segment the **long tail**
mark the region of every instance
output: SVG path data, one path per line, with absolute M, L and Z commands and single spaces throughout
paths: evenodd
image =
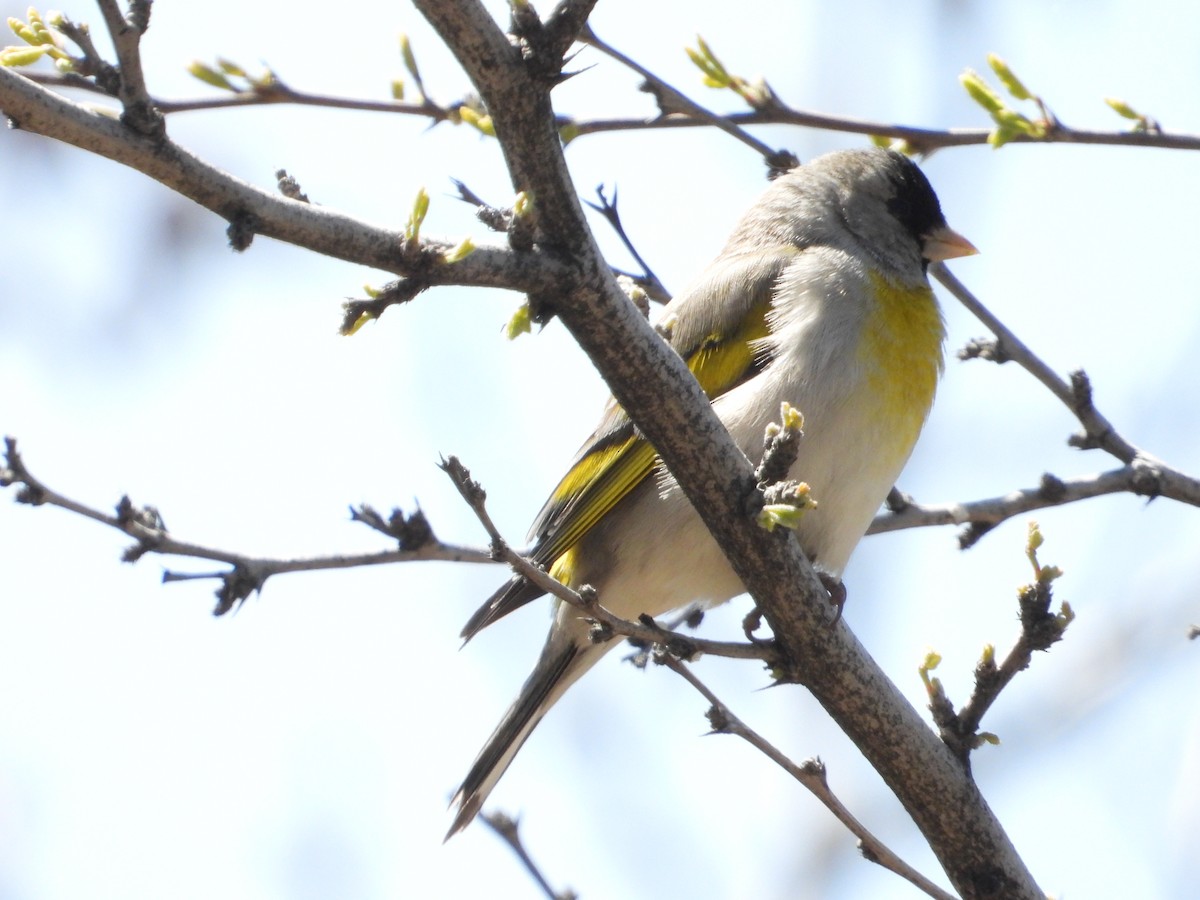
M 551 635 L 534 670 L 521 689 L 520 693 L 480 752 L 451 802 L 457 809 L 453 823 L 446 836 L 447 840 L 470 824 L 524 742 L 545 714 L 570 686 L 605 653 L 606 645 L 580 645 L 568 634 L 556 628 L 552 630 Z

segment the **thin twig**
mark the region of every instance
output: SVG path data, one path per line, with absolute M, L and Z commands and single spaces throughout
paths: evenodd
M 122 532 L 135 540 L 135 544 L 124 551 L 123 560 L 132 563 L 148 553 L 197 559 L 228 565 L 231 570 L 206 573 L 182 573 L 166 570 L 162 576 L 165 583 L 202 578 L 219 580 L 217 615 L 223 613 L 259 589 L 270 576 L 294 572 L 354 568 L 414 561 L 493 562 L 491 554 L 482 549 L 446 544 L 438 540 L 426 529 L 426 540 L 403 542 L 394 512 L 390 526 L 382 527 L 368 520 L 369 507 L 360 507 L 352 516 L 401 541 L 400 549 L 358 554 L 344 554 L 305 558 L 277 559 L 256 557 L 178 540 L 170 534 L 157 510 L 149 506 L 137 507 L 125 496 L 111 514 L 69 498 L 50 488 L 30 473 L 12 437 L 5 437 L 5 464 L 0 470 L 0 486 L 21 485 L 15 499 L 24 504 L 54 506 L 93 520 Z
M 118 95 L 124 109 L 122 121 L 140 134 L 160 140 L 165 134 L 165 122 L 162 114 L 155 107 L 146 87 L 140 54 L 140 39 L 148 25 L 150 4 L 144 0 L 132 2 L 129 17 L 122 16 L 116 0 L 97 0 L 118 57 L 120 76 Z
M 1055 372 L 979 301 L 977 297 L 940 262 L 930 267 L 931 274 L 997 336 L 997 346 L 988 349 L 997 361 L 1015 361 L 1055 395 L 1076 416 L 1083 428 L 1083 433 L 1072 436 L 1070 443 L 1081 449 L 1102 449 L 1134 470 L 1138 493 L 1153 496 L 1164 496 L 1200 507 L 1200 481 L 1177 470 L 1126 440 L 1096 407 L 1093 401 L 1090 381 L 1082 370 L 1072 372 L 1069 383 Z M 987 355 L 974 348 L 967 356 Z
M 788 151 L 774 149 L 741 128 L 727 117 L 711 112 L 656 76 L 638 63 L 599 39 L 586 23 L 577 37 L 580 42 L 591 46 L 635 72 L 644 79 L 648 90 L 655 96 L 664 116 L 682 112 L 709 125 L 725 132 L 753 149 L 761 155 L 772 172 L 782 172 L 799 165 L 799 160 Z
M 1020 634 L 1004 660 L 997 666 L 994 648 L 988 645 L 975 669 L 975 685 L 970 699 L 959 711 L 955 711 L 940 680 L 927 674 L 939 661 L 935 654 L 921 669 L 929 697 L 932 716 L 943 739 L 965 765 L 969 765 L 969 754 L 983 743 L 997 743 L 999 739 L 994 735 L 978 731 L 983 717 L 1018 673 L 1028 668 L 1036 651 L 1045 651 L 1062 639 L 1075 614 L 1065 602 L 1057 613 L 1050 610 L 1053 599 L 1053 583 L 1062 573 L 1057 567 L 1040 565 L 1036 552 L 1042 538 L 1036 526 L 1032 524 L 1026 554 L 1034 569 L 1035 581 L 1021 587 L 1018 594 Z
M 515 854 L 549 900 L 575 900 L 577 894 L 569 888 L 559 892 L 554 891 L 524 846 L 519 833 L 519 820 L 499 811 L 481 813 L 480 817 L 496 834 L 500 836 Z
M 1039 486 L 1016 490 L 1000 496 L 971 501 L 940 504 L 920 504 L 907 497 L 899 504 L 876 516 L 867 533 L 876 534 L 915 528 L 949 525 L 971 526 L 960 534 L 960 543 L 965 550 L 988 530 L 1013 517 L 1040 509 L 1064 505 L 1095 497 L 1118 493 L 1156 496 L 1161 493 L 1145 483 L 1144 470 L 1136 466 L 1125 466 L 1106 472 L 1064 479 L 1045 473 Z M 1175 498 L 1196 505 L 1200 496 L 1190 499 L 1186 497 Z
M 1000 344 L 999 351 L 1003 358 L 1015 361 L 1048 389 L 1078 417 L 1089 435 L 1123 463 L 1129 464 L 1142 452 L 1119 437 L 1113 427 L 1094 407 L 1080 408 L 1077 397 L 1071 386 L 1033 352 L 1009 329 L 960 281 L 955 277 L 943 263 L 934 263 L 929 272 L 998 338 Z
M 588 589 L 578 592 L 569 588 L 511 548 L 491 519 L 486 507 L 486 494 L 480 484 L 472 479 L 469 470 L 454 456 L 442 461 L 440 465 L 489 535 L 493 559 L 507 563 L 516 573 L 547 593 L 583 611 L 607 632 L 649 644 L 667 645 L 688 659 L 703 654 L 732 658 L 765 660 L 770 665 L 777 658 L 773 642 L 745 643 L 706 640 L 661 627 L 650 616 L 644 616 L 637 622 L 622 619 L 603 607 L 593 591 Z
M 650 297 L 658 302 L 670 302 L 670 293 L 642 256 L 625 229 L 618 209 L 617 188 L 613 188 L 611 201 L 606 195 L 602 185 L 595 188 L 598 202 L 584 201 L 586 205 L 601 215 L 608 223 L 634 260 L 642 270 L 642 276 L 633 276 L 636 282 Z
M 709 128 L 740 132 L 734 135 L 758 152 L 776 153 L 747 134 L 750 143 L 741 137 L 746 126 L 789 125 L 837 133 L 887 137 L 905 141 L 914 151 L 926 154 L 946 148 L 987 145 L 992 129 L 971 127 L 931 128 L 815 112 L 790 107 L 776 100 L 771 107 L 759 110 L 718 114 L 697 106 L 697 112 L 682 110 L 654 117 L 619 117 L 604 119 L 579 119 L 560 114 L 556 124 L 575 139 L 587 136 L 661 130 Z M 455 103 L 445 107 L 425 98 L 420 102 L 356 98 L 303 91 L 279 82 L 233 94 L 189 99 L 152 98 L 153 105 L 165 115 L 201 111 L 284 104 L 322 108 L 377 112 L 429 118 L 431 125 L 447 121 L 458 123 Z M 1041 138 L 1020 134 L 1007 141 L 1012 144 L 1060 144 L 1189 150 L 1200 151 L 1200 135 L 1179 132 L 1078 129 L 1059 125 Z M 24 71 L 23 76 L 42 85 L 112 94 L 81 76 L 92 72 L 83 68 L 78 75 Z
M 936 150 L 957 147 L 987 145 L 991 129 L 970 127 L 928 128 L 805 111 L 779 104 L 769 109 L 723 114 L 718 117 L 742 128 L 761 125 L 791 125 L 838 133 L 858 134 L 868 137 L 881 136 L 905 141 L 914 151 L 927 154 Z M 1009 144 L 1072 144 L 1188 150 L 1200 150 L 1200 135 L 1174 132 L 1090 130 L 1063 127 L 1038 138 L 1027 135 L 1014 135 Z M 715 127 L 708 118 L 690 116 L 685 111 L 655 118 L 620 118 L 564 121 L 576 137 L 601 134 Z
M 865 858 L 882 866 L 910 882 L 931 897 L 941 900 L 956 900 L 953 896 L 940 888 L 900 858 L 855 818 L 829 787 L 824 764 L 817 758 L 798 764 L 739 719 L 691 670 L 684 662 L 671 654 L 663 652 L 657 655 L 655 660 L 685 678 L 711 705 L 708 716 L 714 732 L 736 735 L 749 743 L 782 768 L 817 798 L 860 842 L 860 849 Z

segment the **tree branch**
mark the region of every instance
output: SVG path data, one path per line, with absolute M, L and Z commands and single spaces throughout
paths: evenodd
M 1064 505 L 1099 496 L 1125 492 L 1150 497 L 1164 495 L 1161 486 L 1147 480 L 1145 467 L 1131 465 L 1101 473 L 1063 480 L 1046 472 L 1037 487 L 1019 489 L 1000 496 L 972 501 L 941 504 L 920 504 L 907 497 L 877 516 L 866 533 L 877 534 L 914 528 L 947 525 L 969 525 L 959 537 L 963 550 L 972 545 L 989 530 L 1012 517 L 1040 509 Z M 1173 488 L 1172 498 L 1194 505 L 1200 505 L 1200 491 L 1195 490 L 1189 478 Z
M 1177 470 L 1126 440 L 1094 405 L 1090 381 L 1082 369 L 1071 373 L 1070 382 L 1063 379 L 1021 341 L 996 317 L 941 262 L 930 267 L 931 274 L 997 336 L 997 345 L 985 348 L 975 346 L 960 354 L 965 358 L 985 356 L 999 362 L 1014 361 L 1031 374 L 1072 411 L 1083 427 L 1083 432 L 1072 436 L 1068 443 L 1080 449 L 1102 449 L 1127 465 L 1135 493 L 1151 496 L 1164 496 L 1192 505 L 1200 505 L 1200 481 Z
M 179 540 L 170 534 L 158 510 L 151 506 L 136 507 L 127 496 L 122 497 L 111 514 L 71 499 L 53 490 L 31 474 L 18 450 L 16 438 L 5 437 L 5 464 L 0 470 L 0 487 L 20 486 L 15 499 L 20 503 L 55 506 L 116 529 L 134 539 L 136 543 L 123 552 L 122 561 L 133 563 L 148 553 L 199 559 L 229 565 L 229 570 L 207 573 L 179 573 L 166 570 L 163 575 L 163 583 L 202 579 L 218 579 L 216 616 L 227 612 L 261 589 L 270 576 L 284 573 L 361 567 L 414 561 L 493 562 L 491 554 L 480 549 L 444 544 L 436 539 L 419 511 L 408 518 L 394 512 L 389 523 L 385 523 L 366 506 L 352 511 L 353 518 L 397 539 L 400 549 L 372 553 L 284 559 L 270 559 L 208 547 Z
M 129 17 L 122 16 L 115 0 L 97 0 L 117 54 L 119 76 L 118 97 L 124 109 L 122 122 L 140 134 L 155 140 L 165 138 L 165 121 L 160 111 L 156 109 L 145 84 L 140 55 L 140 40 L 149 23 L 150 0 L 132 0 Z
M 969 765 L 969 754 L 982 743 L 999 743 L 995 735 L 978 732 L 983 717 L 1019 672 L 1030 666 L 1034 651 L 1046 651 L 1061 639 L 1075 616 L 1069 605 L 1063 602 L 1058 613 L 1051 612 L 1053 582 L 1063 574 L 1056 566 L 1042 566 L 1036 553 L 1043 539 L 1036 523 L 1031 523 L 1025 553 L 1034 569 L 1035 581 L 1020 588 L 1018 592 L 1020 635 L 1001 664 L 997 666 L 994 645 L 988 644 L 975 670 L 975 686 L 971 697 L 961 710 L 955 711 L 940 680 L 928 674 L 940 661 L 940 656 L 931 652 L 920 669 L 930 700 L 930 708 L 943 739 L 953 748 L 965 765 Z
M 809 791 L 858 839 L 863 856 L 905 879 L 929 896 L 942 900 L 954 900 L 953 896 L 944 891 L 904 861 L 856 819 L 829 787 L 824 764 L 818 759 L 812 759 L 798 765 L 767 740 L 744 723 L 701 681 L 683 661 L 668 652 L 661 652 L 655 655 L 655 661 L 669 668 L 683 678 L 712 704 L 707 716 L 715 733 L 736 735 L 750 744 L 778 765 Z
M 568 275 L 561 263 L 536 250 L 521 250 L 481 245 L 457 263 L 439 263 L 437 257 L 455 246 L 449 241 L 423 241 L 418 254 L 405 244 L 403 231 L 375 226 L 329 208 L 293 200 L 256 187 L 202 161 L 172 141 L 147 139 L 114 120 L 48 91 L 8 68 L 0 68 L 0 107 L 16 127 L 68 143 L 137 170 L 228 220 L 237 229 L 268 236 L 338 259 L 420 279 L 420 289 L 441 284 L 504 288 L 534 294 L 550 293 Z
M 936 150 L 958 147 L 987 145 L 991 129 L 967 127 L 936 129 L 843 116 L 837 116 L 791 108 L 781 104 L 771 109 L 719 114 L 719 118 L 741 128 L 762 125 L 790 125 L 837 133 L 856 134 L 868 137 L 886 137 L 904 141 L 917 152 L 930 153 Z M 1175 132 L 1090 130 L 1061 127 L 1040 138 L 1024 135 L 1015 136 L 1006 143 L 1094 145 L 1200 151 L 1200 135 Z M 579 136 L 637 131 L 707 128 L 715 126 L 707 117 L 693 117 L 685 112 L 652 118 L 637 117 L 588 120 L 568 120 L 572 134 Z
M 782 173 L 799 164 L 799 160 L 790 151 L 776 150 L 751 135 L 732 121 L 729 117 L 715 114 L 689 98 L 636 62 L 599 39 L 589 27 L 585 25 L 578 39 L 614 59 L 634 71 L 644 79 L 644 89 L 655 96 L 658 105 L 664 117 L 681 113 L 698 122 L 721 130 L 750 147 L 762 156 L 771 173 Z
M 569 888 L 559 892 L 554 891 L 545 877 L 526 849 L 520 836 L 518 820 L 502 812 L 482 812 L 480 817 L 512 850 L 548 900 L 576 900 L 577 894 Z

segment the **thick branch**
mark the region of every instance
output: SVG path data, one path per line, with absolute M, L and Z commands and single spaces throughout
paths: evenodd
M 202 161 L 175 143 L 145 138 L 118 122 L 70 101 L 5 68 L 0 68 L 0 107 L 16 127 L 63 141 L 137 170 L 241 227 L 332 257 L 402 275 L 413 275 L 417 258 L 405 245 L 403 231 L 372 225 L 332 209 L 290 199 L 256 187 Z M 546 293 L 567 276 L 564 268 L 542 253 L 482 246 L 456 263 L 422 268 L 423 286 L 451 284 L 512 289 L 526 293 Z M 451 249 L 451 242 L 425 242 L 425 248 L 437 252 Z
M 830 628 L 825 592 L 791 533 L 764 533 L 751 516 L 758 498 L 751 465 L 727 434 L 681 359 L 672 353 L 619 290 L 595 247 L 568 175 L 548 95 L 562 64 L 541 54 L 537 31 L 527 24 L 514 45 L 474 0 L 415 0 L 418 7 L 460 60 L 492 114 L 515 187 L 534 196 L 543 246 L 573 268 L 551 303 L 625 408 L 655 446 L 761 608 L 792 664 L 792 675 L 807 686 L 868 758 L 910 812 L 958 889 L 965 897 L 1043 897 L 966 771 L 865 652 L 842 622 Z

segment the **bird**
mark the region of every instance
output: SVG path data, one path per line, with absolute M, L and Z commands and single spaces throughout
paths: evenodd
M 740 220 L 723 249 L 692 284 L 663 308 L 662 329 L 699 383 L 733 440 L 750 459 L 761 453 L 765 431 L 786 401 L 803 413 L 804 435 L 788 477 L 806 482 L 817 505 L 801 518 L 796 530 L 801 547 L 826 582 L 839 585 L 843 569 L 910 455 L 928 414 L 943 367 L 944 322 L 927 277 L 928 264 L 979 252 L 966 238 L 948 226 L 931 184 L 912 159 L 892 149 L 874 148 L 829 152 L 778 177 Z M 571 589 L 590 584 L 604 608 L 625 619 L 661 615 L 694 603 L 716 606 L 746 591 L 702 521 L 627 414 L 611 399 L 601 419 L 529 529 L 530 560 Z M 447 840 L 469 824 L 536 725 L 572 684 L 618 642 L 593 643 L 590 622 L 579 608 L 558 599 L 543 651 L 520 693 L 485 744 L 450 803 L 456 809 Z M 461 634 L 466 639 L 544 592 L 515 574 L 470 618 Z

